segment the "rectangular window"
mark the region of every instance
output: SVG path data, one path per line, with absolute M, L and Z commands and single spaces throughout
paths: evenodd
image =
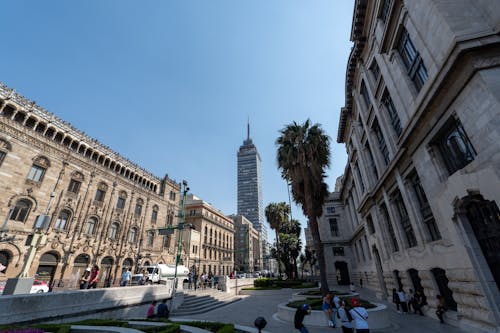
M 137 216 L 140 216 L 142 212 L 142 205 L 138 204 L 136 204 L 134 213 L 136 217 Z
M 408 74 L 410 78 L 414 83 L 418 91 L 420 90 L 428 78 L 427 71 L 422 59 L 411 40 L 409 34 L 404 28 L 398 44 L 398 50 L 400 54 Z
M 386 90 L 382 98 L 382 103 L 384 104 L 390 119 L 391 124 L 397 136 L 399 137 L 402 131 L 401 124 L 397 111 L 393 103 L 392 99 L 387 91 Z
M 152 213 L 151 219 L 153 223 L 157 221 L 158 213 L 158 211 L 157 210 L 153 210 Z
M 344 256 L 344 248 L 342 247 L 332 247 L 333 252 L 333 256 Z
M 27 178 L 35 182 L 41 182 L 43 178 L 45 171 L 45 169 L 36 165 L 33 165 L 31 168 Z
M 76 194 L 78 193 L 81 186 L 81 182 L 73 179 L 71 179 L 68 188 L 68 192 L 71 192 Z
M 3 151 L 0 151 L 0 166 L 1 166 L 6 155 L 7 154 Z
M 331 236 L 336 237 L 340 236 L 339 235 L 339 231 L 337 218 L 330 218 L 329 221 L 330 228 L 331 234 Z
M 409 177 L 411 186 L 412 186 L 415 196 L 417 200 L 421 216 L 426 227 L 427 231 L 430 241 L 433 241 L 441 239 L 440 233 L 435 221 L 434 217 L 424 190 L 422 186 L 419 178 L 416 172 Z
M 379 204 L 381 214 L 383 217 L 387 225 L 387 229 L 391 247 L 392 252 L 396 252 L 399 251 L 399 248 L 397 240 L 391 221 L 386 207 L 385 204 L 381 204 L 380 206 Z
M 379 19 L 384 23 L 385 23 L 389 14 L 391 0 L 382 0 L 380 13 L 379 15 Z
M 363 180 L 359 167 L 358 162 L 356 162 L 354 166 L 355 171 L 359 180 L 362 193 L 364 193 L 365 189 L 365 186 Z
M 458 119 L 453 119 L 445 125 L 435 142 L 444 161 L 447 169 L 450 175 L 461 169 L 474 160 L 477 154 L 464 129 L 461 123 Z
M 389 152 L 382 132 L 378 122 L 374 122 L 373 129 L 375 133 L 379 147 L 381 153 L 383 157 L 385 164 L 388 164 L 390 160 L 389 156 Z
M 377 61 L 374 59 L 370 68 L 370 70 L 372 73 L 375 81 L 377 81 L 380 76 L 380 70 Z
M 360 89 L 360 93 L 363 98 L 364 101 L 367 109 L 369 109 L 371 103 L 370 98 L 368 94 L 368 92 L 365 84 L 363 80 L 361 83 Z
M 176 199 L 176 193 L 172 191 L 170 191 L 169 198 L 169 199 L 173 201 L 174 200 Z
M 99 188 L 96 192 L 95 199 L 95 201 L 102 202 L 104 201 L 105 196 L 106 192 L 100 189 Z
M 373 174 L 375 178 L 378 178 L 378 172 L 373 155 L 369 144 L 367 140 L 365 147 L 368 153 L 370 164 L 370 166 L 372 169 Z
M 417 246 L 417 241 L 409 218 L 408 213 L 402 198 L 401 194 L 398 190 L 393 197 L 394 204 L 399 216 L 401 226 L 403 230 L 406 240 L 408 249 L 409 248 Z
M 372 219 L 371 216 L 368 216 L 367 219 L 367 224 L 368 230 L 370 234 L 374 234 L 375 232 L 374 224 Z
M 335 212 L 335 207 L 333 206 L 327 206 L 326 208 L 326 212 L 328 215 L 336 213 Z
M 117 203 L 116 208 L 119 209 L 123 209 L 125 205 L 125 201 L 126 199 L 122 197 L 119 197 L 117 201 Z

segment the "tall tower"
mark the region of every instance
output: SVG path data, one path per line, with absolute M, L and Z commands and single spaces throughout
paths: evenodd
M 267 229 L 264 223 L 264 213 L 262 195 L 262 184 L 261 159 L 257 150 L 250 137 L 250 126 L 248 122 L 247 127 L 247 138 L 240 147 L 237 156 L 238 180 L 237 178 L 238 190 L 238 202 L 237 207 L 238 215 L 242 215 L 252 222 L 255 228 L 261 233 L 262 243 L 263 266 L 266 268 L 267 264 L 265 259 L 268 253 L 267 247 L 268 241 Z

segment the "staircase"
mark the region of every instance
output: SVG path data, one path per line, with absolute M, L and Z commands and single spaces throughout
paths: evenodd
M 171 316 L 180 317 L 204 313 L 208 312 L 235 302 L 241 299 L 241 297 L 236 296 L 214 289 L 206 289 L 194 291 L 190 290 L 184 290 L 184 300 L 180 307 L 171 312 Z

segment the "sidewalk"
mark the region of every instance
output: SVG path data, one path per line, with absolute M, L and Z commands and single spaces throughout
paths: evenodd
M 265 318 L 267 322 L 266 331 L 273 333 L 284 333 L 299 332 L 293 328 L 293 323 L 283 322 L 272 317 L 277 311 L 277 304 L 288 301 L 292 294 L 301 291 L 293 289 L 278 290 L 260 291 L 259 294 L 249 296 L 236 303 L 202 314 L 190 316 L 190 319 L 196 319 L 225 322 L 254 327 L 254 321 L 257 317 L 261 316 Z M 375 301 L 379 303 L 383 303 L 389 306 L 390 316 L 392 327 L 384 330 L 371 330 L 371 332 L 393 332 L 416 333 L 467 333 L 464 331 L 446 324 L 440 324 L 437 319 L 415 315 L 400 315 L 394 310 L 392 305 L 386 302 L 375 299 L 374 295 L 365 290 L 361 290 L 360 294 L 362 298 Z M 341 332 L 340 328 L 333 329 L 326 327 L 313 327 L 308 327 L 310 333 L 324 333 Z

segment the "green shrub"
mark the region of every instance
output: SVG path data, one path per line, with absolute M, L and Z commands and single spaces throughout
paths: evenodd
M 65 324 L 36 324 L 38 325 L 33 325 L 33 327 L 39 328 L 47 332 L 62 333 L 70 333 L 71 329 L 71 325 Z
M 126 321 L 122 321 L 109 319 L 87 319 L 82 321 L 71 323 L 71 325 L 78 325 L 99 326 L 108 326 L 125 327 L 129 327 L 129 325 Z
M 273 280 L 269 278 L 258 278 L 254 280 L 254 287 L 271 287 L 273 283 Z
M 233 333 L 234 331 L 234 326 L 233 324 L 229 324 L 218 322 L 207 322 L 196 321 L 192 322 L 182 322 L 183 325 L 196 327 L 207 330 L 211 332 L 218 333 Z
M 274 283 L 276 286 L 284 288 L 290 288 L 301 285 L 304 281 L 299 279 L 300 280 L 275 280 Z
M 142 328 L 140 330 L 146 333 L 179 333 L 181 332 L 180 328 L 180 324 L 173 323 L 167 326 L 152 327 Z
M 232 324 L 227 324 L 224 326 L 215 333 L 234 333 L 234 325 Z

